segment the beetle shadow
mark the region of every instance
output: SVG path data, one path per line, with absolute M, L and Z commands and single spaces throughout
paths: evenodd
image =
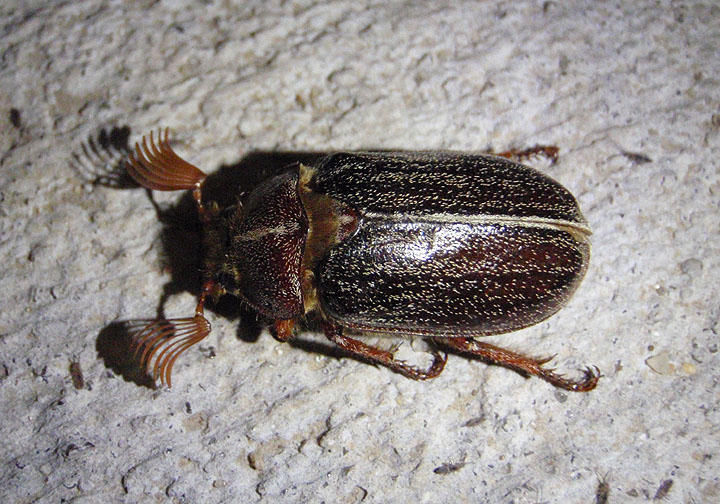
M 99 356 L 104 362 L 106 367 L 117 375 L 122 377 L 127 381 L 151 389 L 155 388 L 154 381 L 139 364 L 135 356 L 132 344 L 132 321 L 115 321 L 103 328 L 98 335 L 96 342 L 96 350 Z
M 125 189 L 140 188 L 139 184 L 132 179 L 125 169 L 124 160 L 130 152 L 129 139 L 131 132 L 130 126 L 124 125 L 107 128 L 101 128 L 95 133 L 91 133 L 71 154 L 70 166 L 82 181 L 87 184 L 118 189 Z

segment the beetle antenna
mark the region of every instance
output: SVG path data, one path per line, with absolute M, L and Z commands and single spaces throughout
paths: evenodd
M 133 336 L 134 355 L 136 359 L 140 353 L 139 361 L 141 365 L 154 380 L 160 379 L 163 385 L 172 386 L 171 377 L 172 368 L 177 358 L 189 348 L 206 337 L 210 331 L 210 324 L 203 316 L 172 319 L 167 320 L 161 319 L 152 321 Z
M 202 219 L 206 220 L 210 217 L 203 207 L 202 200 L 201 187 L 206 177 L 205 173 L 194 165 L 186 161 L 176 154 L 170 146 L 169 139 L 169 127 L 158 131 L 157 144 L 152 131 L 149 136 L 143 136 L 141 143 L 136 143 L 134 152 L 131 152 L 127 159 L 126 166 L 128 172 L 139 184 L 148 189 L 164 191 L 186 190 L 191 189 Z
M 219 289 L 218 285 L 213 281 L 208 281 L 204 286 L 196 308 L 196 313 L 194 317 L 153 320 L 137 331 L 131 334 L 135 357 L 139 359 L 140 364 L 154 380 L 160 379 L 162 384 L 172 388 L 171 374 L 174 364 L 180 355 L 209 335 L 211 328 L 209 321 L 203 316 L 205 299 Z

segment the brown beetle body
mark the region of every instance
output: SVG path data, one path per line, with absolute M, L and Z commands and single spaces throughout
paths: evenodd
M 145 187 L 164 190 L 193 189 L 208 236 L 206 240 L 208 277 L 194 318 L 153 322 L 135 338 L 146 365 L 154 358 L 154 373 L 169 384 L 172 365 L 181 352 L 210 333 L 209 324 L 202 315 L 206 295 L 235 294 L 274 322 L 276 335 L 280 340 L 292 339 L 294 322 L 312 312 L 318 313 L 327 337 L 347 351 L 415 379 L 432 378 L 441 372 L 447 357 L 434 350 L 433 366 L 424 371 L 394 359 L 392 354 L 345 335 L 345 330 L 427 336 L 435 343 L 541 377 L 568 390 L 588 391 L 595 386 L 599 375 L 588 368 L 582 381 L 570 381 L 541 366 L 548 359 L 533 359 L 481 342 L 471 337 L 508 332 L 540 322 L 557 311 L 577 288 L 588 266 L 590 231 L 572 195 L 558 183 L 531 168 L 501 157 L 450 153 L 336 153 L 328 156 L 312 167 L 294 164 L 284 173 L 263 182 L 229 217 L 203 207 L 200 191 L 205 175 L 171 151 L 166 137 L 157 145 L 138 147 L 128 171 Z

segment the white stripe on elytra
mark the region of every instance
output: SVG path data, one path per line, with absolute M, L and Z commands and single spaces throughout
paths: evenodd
M 362 216 L 368 219 L 408 222 L 435 223 L 480 224 L 500 224 L 551 229 L 570 228 L 587 235 L 593 234 L 587 224 L 561 219 L 535 217 L 484 215 L 465 215 L 436 213 L 425 215 L 421 215 L 404 213 L 396 215 L 384 213 L 364 212 Z

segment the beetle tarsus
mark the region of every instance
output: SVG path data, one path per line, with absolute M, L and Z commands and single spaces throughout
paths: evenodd
M 562 375 L 555 373 L 553 369 L 547 369 L 541 368 L 541 373 L 536 375 L 547 381 L 556 387 L 575 392 L 587 392 L 593 390 L 596 386 L 601 375 L 597 367 L 588 367 L 583 370 L 583 376 L 579 381 L 568 379 Z
M 391 352 L 374 347 L 357 340 L 344 335 L 341 327 L 326 323 L 325 326 L 325 334 L 328 339 L 337 345 L 348 353 L 367 361 L 384 366 L 408 378 L 420 381 L 434 378 L 441 373 L 447 360 L 447 354 L 441 352 L 433 349 L 431 352 L 433 356 L 433 362 L 428 369 L 422 369 L 400 360 L 396 360 Z
M 577 381 L 566 378 L 562 375 L 556 373 L 554 369 L 541 367 L 554 357 L 536 359 L 487 343 L 465 337 L 452 337 L 450 338 L 433 338 L 436 343 L 447 346 L 462 353 L 467 353 L 478 357 L 483 360 L 509 368 L 527 376 L 536 376 L 550 383 L 555 386 L 569 391 L 586 392 L 594 389 L 601 375 L 597 367 L 591 368 L 586 368 L 582 379 Z
M 518 162 L 523 162 L 539 156 L 543 156 L 549 160 L 551 164 L 555 164 L 558 159 L 559 147 L 548 145 L 536 145 L 535 147 L 520 150 L 516 149 L 512 149 L 498 153 L 494 153 L 494 155 L 512 160 Z

